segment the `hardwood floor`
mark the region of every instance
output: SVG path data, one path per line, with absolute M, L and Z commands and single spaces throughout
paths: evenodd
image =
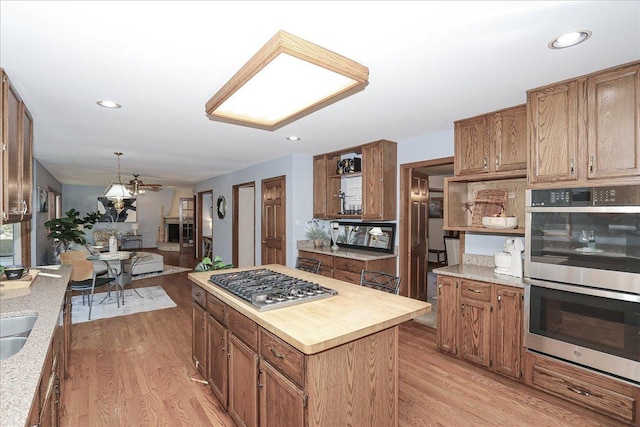
M 136 287 L 161 285 L 178 307 L 73 325 L 69 377 L 64 386 L 62 403 L 62 426 L 234 426 L 233 421 L 219 406 L 207 385 L 191 380 L 200 379 L 191 361 L 191 285 L 186 272 L 135 281 Z M 408 322 L 400 327 L 399 426 L 609 426 L 617 425 L 593 413 L 474 366 L 442 354 L 436 350 L 434 330 L 416 322 Z M 165 258 L 165 263 L 193 268 L 195 260 L 171 254 Z

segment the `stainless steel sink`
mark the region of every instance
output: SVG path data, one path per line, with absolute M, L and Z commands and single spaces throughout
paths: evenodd
M 24 345 L 37 319 L 38 315 L 25 315 L 23 316 L 19 316 L 0 318 L 0 360 L 3 360 L 19 352 Z
M 16 337 L 6 337 L 0 338 L 0 360 L 3 360 L 12 356 L 19 352 L 23 347 L 26 343 L 27 337 L 22 337 L 18 336 Z

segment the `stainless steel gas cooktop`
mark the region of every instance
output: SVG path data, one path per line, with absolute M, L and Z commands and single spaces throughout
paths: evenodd
M 245 300 L 261 312 L 325 298 L 338 294 L 338 291 L 328 288 L 312 282 L 263 268 L 263 269 L 248 270 L 230 273 L 214 274 L 210 276 L 209 282 Z

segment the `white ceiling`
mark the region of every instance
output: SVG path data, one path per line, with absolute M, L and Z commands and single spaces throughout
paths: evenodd
M 382 139 L 401 141 L 453 129 L 452 121 L 526 102 L 525 90 L 640 59 L 640 1 L 503 2 L 339 1 L 258 2 L 224 1 L 94 1 L 76 2 L 0 1 L 0 66 L 4 67 L 35 118 L 35 156 L 61 183 L 102 185 L 113 177 L 117 163 L 113 151 L 122 151 L 123 179 L 140 172 L 142 181 L 184 186 L 294 152 L 316 154 Z M 280 28 L 357 61 L 370 69 L 370 82 L 366 90 L 272 132 L 211 121 L 205 116 L 204 103 Z M 569 49 L 551 51 L 546 44 L 557 35 L 576 29 L 590 29 L 594 34 L 587 42 Z M 108 110 L 95 105 L 99 99 L 112 99 L 124 105 L 120 110 Z M 303 141 L 293 143 L 284 139 L 297 134 Z

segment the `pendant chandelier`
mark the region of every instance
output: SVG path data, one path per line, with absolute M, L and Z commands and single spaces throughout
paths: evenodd
M 112 201 L 115 209 L 119 212 L 124 209 L 124 200 L 131 198 L 131 194 L 124 185 L 121 178 L 120 157 L 124 153 L 120 152 L 113 152 L 117 157 L 117 174 L 111 181 L 103 193 L 103 197 Z

